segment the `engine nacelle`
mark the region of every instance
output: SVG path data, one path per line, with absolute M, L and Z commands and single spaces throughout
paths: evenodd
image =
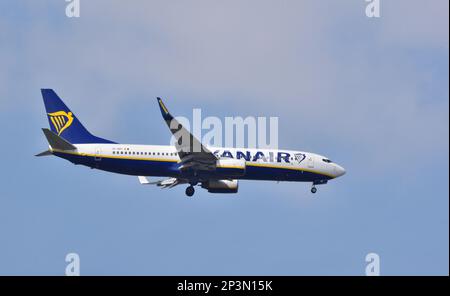
M 204 188 L 208 190 L 208 192 L 213 193 L 237 193 L 238 191 L 238 180 L 210 180 L 210 181 L 203 183 L 202 184 L 202 188 Z
M 229 177 L 231 178 L 244 176 L 246 171 L 246 163 L 245 159 L 240 159 L 225 158 L 221 159 L 218 159 L 216 163 L 216 173 L 217 173 L 224 176 L 225 177 Z

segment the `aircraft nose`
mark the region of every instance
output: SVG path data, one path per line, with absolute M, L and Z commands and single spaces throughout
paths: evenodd
M 339 177 L 345 174 L 346 172 L 346 170 L 341 166 L 336 164 L 335 167 L 336 177 Z

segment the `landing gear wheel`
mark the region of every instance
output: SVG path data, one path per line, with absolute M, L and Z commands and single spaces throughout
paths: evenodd
M 188 186 L 190 187 L 187 187 L 185 192 L 188 197 L 192 197 L 194 195 L 195 191 L 194 187 L 192 186 Z
M 317 188 L 316 187 L 312 187 L 311 190 L 311 191 L 314 195 L 317 191 Z

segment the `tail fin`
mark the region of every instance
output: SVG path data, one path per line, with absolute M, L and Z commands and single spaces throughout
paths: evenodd
M 42 94 L 48 118 L 51 130 L 53 132 L 60 137 L 72 144 L 93 143 L 114 143 L 114 142 L 92 135 L 81 123 L 77 118 L 52 89 L 41 89 Z

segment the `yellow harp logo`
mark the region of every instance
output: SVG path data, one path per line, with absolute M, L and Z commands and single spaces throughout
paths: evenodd
M 72 112 L 57 111 L 58 112 L 48 113 L 49 117 L 58 134 L 59 135 L 72 124 L 73 120 L 73 116 Z

